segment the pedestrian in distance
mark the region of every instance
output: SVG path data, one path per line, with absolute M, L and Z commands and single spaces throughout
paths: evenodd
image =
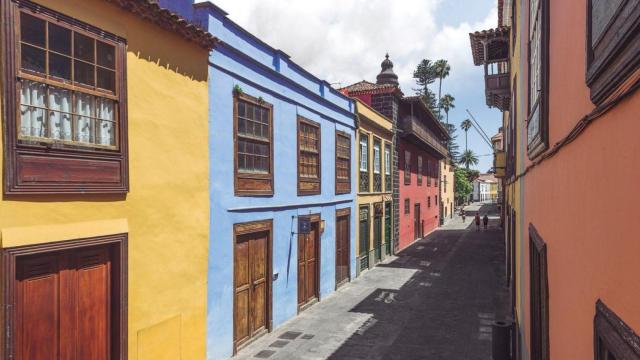
M 475 218 L 476 231 L 480 231 L 480 217 L 479 213 L 476 213 Z
M 461 210 L 461 215 L 463 222 L 464 224 L 466 220 L 466 214 L 465 210 Z
M 489 220 L 487 215 L 485 214 L 483 218 L 484 231 L 485 230 L 487 230 L 488 222 Z

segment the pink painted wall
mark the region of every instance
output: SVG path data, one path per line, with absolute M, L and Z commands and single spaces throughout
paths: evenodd
M 409 142 L 399 139 L 399 151 L 398 155 L 399 163 L 398 167 L 399 175 L 399 249 L 401 250 L 412 244 L 416 240 L 414 234 L 414 214 L 415 204 L 420 204 L 420 209 L 422 224 L 422 232 L 424 237 L 438 227 L 439 219 L 439 210 L 437 205 L 440 199 L 435 200 L 439 195 L 439 162 L 433 157 L 419 147 Z M 405 170 L 405 149 L 411 153 L 411 184 L 406 186 L 404 180 Z M 423 167 L 422 185 L 418 185 L 417 178 L 417 172 L 418 168 L 417 163 L 418 156 L 422 157 Z M 428 170 L 427 162 L 431 168 L 431 174 L 433 174 L 430 187 L 428 184 L 426 175 Z M 409 213 L 405 213 L 405 201 L 406 197 L 410 199 Z M 428 206 L 428 197 L 430 197 L 431 207 Z

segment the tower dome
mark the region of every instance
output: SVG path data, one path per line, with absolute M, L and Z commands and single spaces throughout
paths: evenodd
M 390 84 L 395 86 L 399 85 L 398 77 L 393 71 L 393 62 L 389 58 L 388 52 L 385 56 L 385 60 L 381 64 L 381 72 L 377 76 L 377 84 Z

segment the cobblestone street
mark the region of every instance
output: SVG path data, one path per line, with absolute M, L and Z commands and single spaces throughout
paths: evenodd
M 264 358 L 275 359 L 491 359 L 491 322 L 506 318 L 508 311 L 508 293 L 504 283 L 504 244 L 495 205 L 467 206 L 466 224 L 457 218 L 399 254 L 362 275 L 284 325 L 241 350 L 236 358 L 243 359 Z M 490 212 L 489 230 L 477 232 L 472 222 L 474 213 L 479 210 L 482 214 Z

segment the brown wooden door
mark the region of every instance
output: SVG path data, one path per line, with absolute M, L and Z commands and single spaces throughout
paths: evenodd
M 338 216 L 336 220 L 336 270 L 335 268 L 336 276 L 336 288 L 349 280 L 349 265 L 350 249 L 349 245 L 350 233 L 350 229 L 349 225 L 350 221 L 350 215 L 346 215 L 342 216 Z
M 318 272 L 319 238 L 319 222 L 311 222 L 311 229 L 309 234 L 299 234 L 298 239 L 298 305 L 303 306 L 317 299 L 319 294 L 318 289 L 319 276 Z
M 414 239 L 418 239 L 422 237 L 422 228 L 421 219 L 420 208 L 420 204 L 415 204 L 414 207 Z
M 266 332 L 268 328 L 268 319 L 267 315 L 268 303 L 268 250 L 269 232 L 264 232 L 241 235 L 236 237 L 234 264 L 235 294 L 234 319 L 234 343 L 237 348 L 252 338 Z
M 108 247 L 97 247 L 80 250 L 66 251 L 27 256 L 16 262 L 16 359 L 43 360 L 112 360 L 112 292 L 112 254 Z M 114 353 L 113 358 L 118 356 Z

